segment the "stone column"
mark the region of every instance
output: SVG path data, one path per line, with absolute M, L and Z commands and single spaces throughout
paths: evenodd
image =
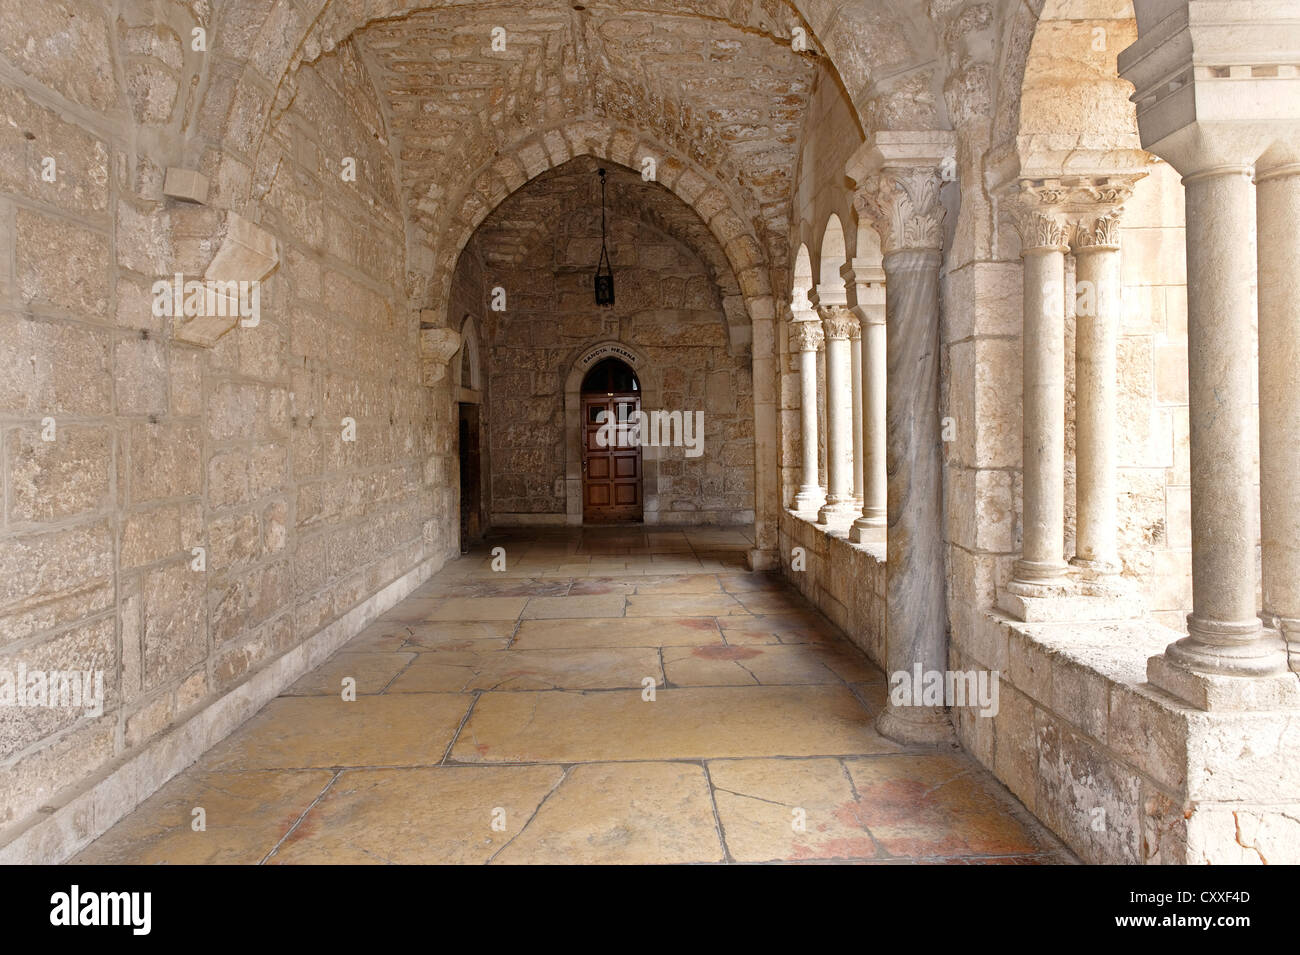
M 850 328 L 851 373 L 852 391 L 852 413 L 851 432 L 853 469 L 852 474 L 853 496 L 855 511 L 861 507 L 864 493 L 863 424 L 863 371 L 862 336 L 860 323 L 854 314 L 855 321 Z
M 1295 300 L 1279 305 L 1272 289 L 1295 290 L 1293 273 L 1278 282 L 1275 270 L 1293 270 L 1296 260 L 1271 246 L 1295 249 L 1288 225 L 1278 226 L 1271 209 L 1261 205 L 1268 237 L 1252 255 L 1256 213 L 1255 165 L 1293 151 L 1300 140 L 1300 78 L 1291 67 L 1300 46 L 1300 29 L 1291 13 L 1257 0 L 1220 4 L 1199 0 L 1136 0 L 1139 40 L 1118 55 L 1119 72 L 1134 85 L 1141 146 L 1169 162 L 1184 177 L 1186 221 L 1193 608 L 1188 618 L 1188 635 L 1147 661 L 1150 683 L 1204 710 L 1300 706 L 1300 683 L 1286 669 L 1285 642 L 1261 626 L 1257 605 L 1255 506 L 1266 496 L 1273 516 L 1280 498 L 1274 466 L 1296 434 L 1293 420 L 1279 432 L 1273 402 L 1280 397 L 1271 347 Z M 1259 295 L 1261 391 L 1269 389 L 1260 417 L 1270 419 L 1264 491 L 1256 493 L 1254 461 L 1259 430 L 1253 427 L 1254 309 L 1252 287 L 1258 275 L 1271 286 Z M 1291 187 L 1273 185 L 1266 174 L 1260 202 L 1283 201 Z M 1269 543 L 1267 553 L 1276 560 L 1278 549 Z M 1281 392 L 1296 388 L 1288 379 Z
M 826 500 L 819 482 L 818 467 L 818 433 L 817 356 L 823 337 L 821 326 L 816 320 L 800 319 L 792 323 L 790 330 L 791 349 L 799 353 L 801 397 L 800 413 L 801 429 L 801 449 L 803 480 L 795 499 L 795 509 L 800 512 L 817 510 Z
M 887 483 L 885 437 L 886 392 L 885 276 L 881 265 L 859 258 L 846 264 L 842 270 L 851 307 L 859 322 L 862 370 L 860 435 L 859 440 L 862 475 L 861 497 L 862 511 L 850 530 L 850 540 L 858 544 L 869 539 L 880 540 L 886 521 L 886 503 Z
M 1291 669 L 1300 671 L 1300 306 L 1300 162 L 1259 163 L 1256 170 L 1257 196 L 1260 459 L 1260 480 L 1263 608 L 1265 619 L 1285 637 L 1290 651 Z
M 1286 657 L 1274 641 L 1265 641 L 1256 607 L 1253 447 L 1252 345 L 1254 313 L 1251 290 L 1256 264 L 1251 251 L 1255 202 L 1250 165 L 1215 164 L 1184 175 L 1188 288 L 1188 344 L 1192 539 L 1193 610 L 1188 619 L 1188 637 L 1168 646 L 1166 663 L 1194 673 L 1234 675 L 1268 675 L 1281 671 Z M 1166 666 L 1149 669 L 1151 680 L 1186 698 L 1190 687 Z
M 947 668 L 945 563 L 939 361 L 939 276 L 942 259 L 944 208 L 940 201 L 941 171 L 953 156 L 954 138 L 952 132 L 878 132 L 850 161 L 847 172 L 859 186 L 854 204 L 880 235 L 886 281 L 888 511 L 886 613 L 886 670 L 892 685 L 888 705 L 876 724 L 880 733 L 902 742 L 931 743 L 952 738 L 952 731 L 944 706 L 924 706 L 914 693 L 898 701 L 892 687 L 904 687 L 902 675 L 929 671 L 943 673 Z
M 1076 277 L 1075 416 L 1076 438 L 1076 553 L 1071 561 L 1086 577 L 1103 579 L 1117 575 L 1120 569 L 1117 535 L 1117 469 L 1118 389 L 1117 350 L 1122 308 L 1122 290 L 1120 244 L 1120 203 L 1131 194 L 1131 187 L 1102 185 L 1097 188 L 1098 208 L 1079 222 L 1075 237 Z
M 827 501 L 818 513 L 818 523 L 828 523 L 835 518 L 856 512 L 852 486 L 852 389 L 850 333 L 857 320 L 844 305 L 819 306 L 826 343 L 827 463 Z
M 1057 195 L 1050 191 L 1038 192 L 1032 183 L 1022 183 L 1016 221 L 1021 236 L 1023 265 L 1023 537 L 1021 558 L 1016 562 L 1013 579 L 1008 589 L 1017 596 L 1047 596 L 1065 584 L 1064 537 L 1064 426 L 1065 392 L 1064 354 L 1065 310 L 1065 256 L 1068 246 L 1064 215 L 1050 204 Z

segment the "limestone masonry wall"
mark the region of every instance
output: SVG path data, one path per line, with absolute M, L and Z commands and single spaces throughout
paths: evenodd
M 0 435 L 4 493 L 0 529 L 0 667 L 104 670 L 104 713 L 87 719 L 79 709 L 0 708 L 0 830 L 12 830 L 224 693 L 424 560 L 441 561 L 455 546 L 452 524 L 455 439 L 446 392 L 421 385 L 417 329 L 404 289 L 404 227 L 381 107 L 355 50 L 348 44 L 298 72 L 294 99 L 242 161 L 257 170 L 250 192 L 235 195 L 218 182 L 207 206 L 163 197 L 163 171 L 186 162 L 180 134 L 200 117 L 203 133 L 216 134 L 233 103 L 201 99 L 200 73 L 223 69 L 220 54 L 202 68 L 189 46 L 191 14 L 178 4 L 168 26 L 110 22 L 101 3 L 60 0 L 26 7 L 27 35 L 5 32 L 2 53 L 23 72 L 0 81 Z M 179 273 L 199 279 L 214 256 L 226 209 L 233 203 L 278 241 L 279 264 L 260 288 L 260 322 L 232 329 L 208 348 L 178 339 L 171 318 L 153 313 L 152 283 Z M 343 176 L 344 156 L 356 159 L 355 182 Z M 355 422 L 355 441 L 344 440 L 345 417 Z

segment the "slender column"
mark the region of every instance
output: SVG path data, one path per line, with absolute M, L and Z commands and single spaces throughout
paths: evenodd
M 1063 215 L 1043 203 L 1028 184 L 1023 186 L 1018 224 L 1021 234 L 1024 279 L 1023 302 L 1023 529 L 1022 557 L 1016 562 L 1010 590 L 1025 597 L 1042 594 L 1065 582 L 1064 539 L 1064 418 L 1065 396 L 1064 353 L 1065 306 L 1064 289 L 1064 257 L 1068 247 Z
M 801 320 L 792 323 L 790 331 L 791 348 L 799 353 L 801 397 L 800 415 L 801 427 L 802 484 L 795 500 L 795 509 L 799 511 L 813 511 L 820 507 L 825 499 L 819 480 L 818 471 L 817 354 L 821 344 L 823 335 L 820 323 L 814 320 Z
M 1171 664 L 1200 673 L 1267 675 L 1284 668 L 1284 652 L 1264 640 L 1256 608 L 1253 448 L 1251 367 L 1253 328 L 1251 285 L 1257 265 L 1251 253 L 1255 199 L 1250 166 L 1220 165 L 1184 177 L 1187 229 L 1188 321 L 1193 607 L 1188 619 L 1188 637 L 1170 645 L 1165 654 Z
M 888 513 L 886 611 L 886 663 L 892 690 L 876 728 L 891 739 L 919 743 L 950 739 L 952 732 L 944 706 L 926 705 L 917 692 L 901 693 L 916 671 L 943 674 L 947 669 L 945 566 L 939 360 L 939 277 L 942 255 L 944 208 L 940 201 L 941 171 L 953 147 L 952 134 L 903 132 L 878 133 L 849 164 L 849 174 L 860 185 L 854 205 L 874 226 L 881 239 L 886 287 Z
M 1260 425 L 1260 477 L 1263 607 L 1266 619 L 1283 634 L 1290 649 L 1291 668 L 1300 672 L 1300 307 L 1300 166 L 1298 162 L 1257 166 L 1258 300 Z
M 856 509 L 852 486 L 852 395 L 850 333 L 857 321 L 845 305 L 819 306 L 826 342 L 827 440 L 827 499 L 818 516 L 818 523 L 827 523 L 838 516 L 852 514 Z
M 863 488 L 862 511 L 850 530 L 850 541 L 859 542 L 878 537 L 886 522 L 887 471 L 886 466 L 886 361 L 885 286 L 883 268 L 857 268 L 860 273 L 855 284 L 857 304 L 855 309 L 861 328 L 863 372 L 863 405 L 862 436 Z
M 1117 536 L 1117 419 L 1118 385 L 1117 352 L 1122 296 L 1119 211 L 1118 205 L 1081 222 L 1076 235 L 1076 350 L 1075 354 L 1076 500 L 1076 549 L 1071 563 L 1091 577 L 1107 577 L 1120 571 Z
M 863 369 L 862 338 L 861 327 L 855 316 L 855 320 L 850 329 L 851 377 L 852 385 L 852 415 L 851 430 L 853 471 L 852 478 L 855 510 L 861 507 L 864 493 L 863 423 Z

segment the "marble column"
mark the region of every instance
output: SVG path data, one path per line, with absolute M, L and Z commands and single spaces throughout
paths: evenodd
M 819 306 L 826 345 L 827 464 L 827 501 L 818 513 L 818 523 L 827 523 L 842 516 L 855 513 L 857 509 L 853 496 L 852 479 L 852 380 L 850 334 L 857 321 L 847 307 L 841 305 Z
M 1118 380 L 1117 353 L 1122 304 L 1120 240 L 1120 207 L 1116 204 L 1083 219 L 1078 225 L 1075 244 L 1076 276 L 1075 415 L 1076 441 L 1076 548 L 1071 563 L 1088 577 L 1105 578 L 1118 574 L 1120 569 L 1117 534 L 1117 480 Z
M 1300 162 L 1261 163 L 1256 167 L 1260 429 L 1260 479 L 1263 607 L 1265 619 L 1285 637 L 1290 650 L 1291 668 L 1300 671 L 1300 306 Z
M 791 350 L 799 354 L 801 401 L 800 410 L 802 483 L 795 499 L 795 509 L 800 512 L 815 511 L 824 503 L 825 497 L 819 482 L 818 465 L 818 363 L 817 358 L 823 335 L 820 323 L 813 318 L 794 321 L 790 327 Z
M 1015 565 L 1010 591 L 1021 596 L 1047 595 L 1065 583 L 1067 566 L 1064 557 L 1065 289 L 1065 256 L 1068 246 L 1064 216 L 1048 204 L 1027 184 L 1020 193 L 1017 223 L 1021 235 L 1023 267 L 1023 454 L 1022 555 Z
M 842 269 L 852 310 L 859 321 L 861 358 L 861 413 L 859 445 L 862 472 L 861 512 L 850 529 L 850 540 L 857 543 L 872 539 L 878 541 L 885 526 L 887 481 L 885 436 L 886 391 L 885 275 L 878 258 L 872 260 L 856 258 Z
M 1236 675 L 1266 675 L 1279 672 L 1285 665 L 1285 652 L 1264 638 L 1256 606 L 1254 444 L 1252 378 L 1254 315 L 1251 290 L 1257 264 L 1251 250 L 1254 227 L 1255 198 L 1250 165 L 1225 164 L 1200 169 L 1184 176 L 1186 216 L 1193 607 L 1188 619 L 1188 636 L 1170 645 L 1165 654 L 1170 665 L 1197 673 Z
M 923 704 L 916 694 L 902 692 L 906 673 L 947 672 L 947 624 L 939 360 L 940 346 L 939 277 L 942 258 L 944 208 L 940 200 L 943 164 L 953 149 L 952 135 L 936 132 L 880 132 L 850 162 L 848 171 L 859 187 L 854 204 L 880 235 L 886 281 L 887 367 L 886 431 L 888 482 L 887 502 L 886 671 L 892 685 L 887 707 L 876 723 L 878 731 L 892 739 L 912 743 L 932 743 L 953 738 L 945 707 Z
M 863 427 L 863 377 L 862 330 L 855 313 L 853 324 L 850 329 L 851 374 L 852 388 L 852 414 L 851 431 L 853 471 L 852 476 L 854 507 L 855 512 L 862 506 L 864 491 Z

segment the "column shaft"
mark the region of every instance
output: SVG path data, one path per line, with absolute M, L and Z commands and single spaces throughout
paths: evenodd
M 863 496 L 862 515 L 855 521 L 850 539 L 858 543 L 872 532 L 886 525 L 887 473 L 886 432 L 887 381 L 886 326 L 883 321 L 863 322 L 862 329 L 863 369 Z
M 1118 245 L 1099 242 L 1076 249 L 1078 301 L 1076 320 L 1075 384 L 1076 392 L 1076 553 L 1073 563 L 1095 574 L 1111 574 L 1119 571 L 1117 536 L 1116 446 L 1118 386 L 1117 351 L 1121 301 L 1120 251 Z M 1117 238 L 1118 223 L 1101 223 L 1093 239 Z M 1106 229 L 1114 229 L 1114 237 L 1099 234 Z
M 1277 672 L 1282 655 L 1264 643 L 1256 610 L 1253 448 L 1257 436 L 1252 426 L 1252 306 L 1250 288 L 1257 267 L 1251 252 L 1255 199 L 1248 166 L 1217 167 L 1185 178 L 1187 265 L 1193 610 L 1188 619 L 1189 636 L 1169 646 L 1167 656 L 1172 663 L 1197 672 L 1246 675 Z
M 852 428 L 852 374 L 849 336 L 851 324 L 856 322 L 846 307 L 832 306 L 823 310 L 823 324 L 826 341 L 827 466 L 827 491 L 826 502 L 819 512 L 818 523 L 827 523 L 838 516 L 850 514 L 856 509 L 853 497 Z
M 791 330 L 791 345 L 799 352 L 801 401 L 800 410 L 802 483 L 795 501 L 795 508 L 800 511 L 815 510 L 824 502 L 818 471 L 818 443 L 817 345 L 820 339 L 820 329 L 815 321 L 801 321 L 794 324 Z
M 1300 307 L 1300 232 L 1300 164 L 1257 170 L 1259 321 L 1260 469 L 1263 607 L 1266 618 L 1284 634 L 1292 651 L 1292 669 L 1300 669 Z
M 1064 357 L 1065 302 L 1064 297 L 1064 232 L 1060 225 L 1047 216 L 1035 215 L 1033 231 L 1026 237 L 1024 253 L 1023 330 L 1023 533 L 1022 558 L 1016 563 L 1014 584 L 1028 590 L 1063 581 L 1066 568 L 1064 560 L 1064 418 L 1065 396 Z
M 860 506 L 864 498 L 863 416 L 863 365 L 862 344 L 860 327 L 856 326 L 851 329 L 850 340 L 852 392 L 852 418 L 851 427 L 853 476 L 853 498 L 856 505 Z

